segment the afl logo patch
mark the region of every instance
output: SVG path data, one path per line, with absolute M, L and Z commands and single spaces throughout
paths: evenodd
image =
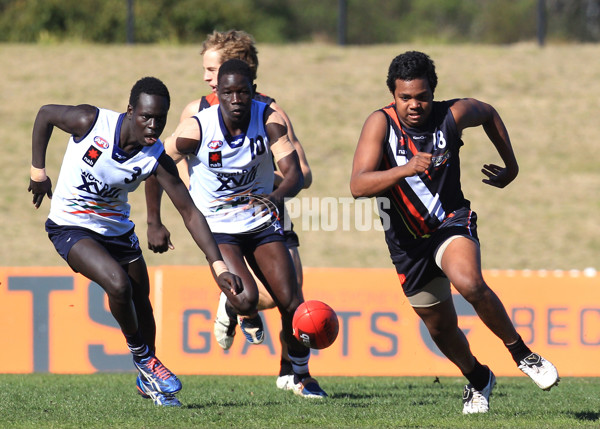
M 218 168 L 222 167 L 222 158 L 221 151 L 216 151 L 218 152 L 209 152 L 208 160 L 209 162 L 209 167 L 212 168 Z
M 219 140 L 214 140 L 210 142 L 209 142 L 207 146 L 211 149 L 214 150 L 221 148 L 223 146 L 223 142 Z
M 99 136 L 95 136 L 97 137 L 94 137 L 94 143 L 99 147 L 103 149 L 107 149 L 109 146 L 108 142 L 106 140 Z

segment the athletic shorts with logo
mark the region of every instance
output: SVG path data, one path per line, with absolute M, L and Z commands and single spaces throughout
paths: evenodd
M 478 242 L 476 221 L 477 217 L 476 213 L 467 208 L 461 208 L 451 213 L 433 233 L 425 237 L 417 238 L 410 242 L 402 243 L 401 247 L 396 249 L 395 253 L 391 256 L 406 296 L 409 297 L 417 293 L 435 277 L 446 277 L 442 270 L 438 267 L 435 261 L 435 254 L 440 245 L 453 236 L 467 236 Z
M 138 238 L 133 228 L 123 235 L 117 236 L 106 236 L 83 227 L 58 225 L 49 218 L 45 224 L 45 228 L 51 240 L 60 256 L 68 262 L 68 255 L 73 245 L 82 239 L 91 239 L 97 242 L 101 245 L 122 265 L 130 263 L 140 258 L 142 254 Z

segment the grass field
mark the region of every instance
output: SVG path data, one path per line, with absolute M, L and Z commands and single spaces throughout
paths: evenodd
M 353 152 L 366 115 L 392 100 L 385 86 L 387 67 L 394 56 L 408 49 L 423 49 L 436 61 L 440 81 L 436 95 L 437 99 L 471 96 L 493 104 L 502 115 L 510 132 L 521 169 L 518 179 L 503 191 L 482 184 L 481 164 L 500 161 L 494 149 L 481 130 L 467 130 L 462 154 L 464 191 L 479 216 L 479 232 L 482 243 L 484 268 L 541 269 L 580 269 L 597 266 L 600 244 L 596 214 L 600 208 L 600 160 L 596 140 L 600 132 L 600 122 L 595 118 L 600 105 L 600 45 L 548 46 L 542 49 L 532 44 L 505 46 L 425 46 L 392 45 L 355 47 L 303 44 L 282 46 L 260 45 L 258 89 L 276 98 L 287 111 L 306 150 L 314 175 L 314 185 L 300 194 L 305 197 L 350 197 L 348 185 Z M 36 212 L 26 191 L 30 164 L 31 127 L 38 108 L 45 103 L 90 103 L 124 112 L 130 87 L 141 75 L 156 75 L 165 81 L 172 94 L 172 110 L 165 134 L 173 132 L 184 104 L 206 92 L 198 46 L 0 45 L 3 78 L 0 82 L 0 125 L 2 132 L 2 197 L 0 201 L 0 222 L 3 226 L 3 244 L 0 248 L 0 264 L 5 266 L 62 265 L 42 228 L 49 209 L 48 201 Z M 381 231 L 304 229 L 298 227 L 304 266 L 391 267 Z M 165 255 L 145 254 L 149 265 L 183 265 L 205 263 L 169 202 L 163 204 L 176 250 Z M 48 151 L 48 173 L 55 180 L 68 136 L 56 130 Z M 141 189 L 131 199 L 140 238 L 145 244 L 145 209 Z
M 408 377 L 403 378 L 325 377 L 319 380 L 331 396 L 324 400 L 310 400 L 277 390 L 274 385 L 274 377 L 221 377 L 195 376 L 181 377 L 185 387 L 178 396 L 184 405 L 179 409 L 157 407 L 135 393 L 135 375 L 129 374 L 56 375 L 0 375 L 0 426 L 4 428 L 309 428 L 534 428 L 597 428 L 600 424 L 600 380 L 593 378 L 566 378 L 550 392 L 542 392 L 525 377 L 500 378 L 490 400 L 490 412 L 484 415 L 463 416 L 461 396 L 464 381 L 460 378 Z

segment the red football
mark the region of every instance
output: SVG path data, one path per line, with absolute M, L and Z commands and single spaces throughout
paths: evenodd
M 339 324 L 337 316 L 334 310 L 329 306 L 321 301 L 313 300 L 309 300 L 299 305 L 294 315 L 292 323 L 294 336 L 302 343 L 306 346 L 315 349 L 323 349 L 328 347 L 334 342 L 337 337 L 339 329 Z

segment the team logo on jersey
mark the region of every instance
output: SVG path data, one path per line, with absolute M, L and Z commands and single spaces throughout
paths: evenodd
M 214 150 L 221 148 L 223 145 L 223 141 L 219 140 L 213 140 L 207 144 L 208 148 Z
M 209 168 L 218 168 L 222 167 L 222 158 L 221 151 L 217 151 L 213 152 L 209 152 L 208 157 Z
M 92 145 L 88 149 L 84 155 L 82 159 L 84 162 L 93 167 L 98 160 L 102 153 L 101 151 L 100 151 Z
M 451 152 L 447 151 L 445 153 L 439 156 L 433 157 L 432 158 L 432 163 L 435 169 L 446 163 L 450 157 L 450 153 Z
M 103 149 L 107 149 L 109 146 L 109 144 L 106 140 L 99 136 L 95 136 L 93 142 L 99 147 Z
M 120 193 L 122 189 L 114 187 L 114 188 L 93 176 L 93 174 L 88 171 L 82 171 L 81 174 L 82 184 L 76 187 L 79 191 L 105 198 L 118 198 Z M 99 202 L 95 201 L 94 206 L 98 206 Z M 112 205 L 110 208 L 112 209 Z
M 216 177 L 220 183 L 219 188 L 215 191 L 220 193 L 228 191 L 234 191 L 238 192 L 242 189 L 248 189 L 256 180 L 258 166 L 254 165 L 249 171 L 247 170 L 229 173 L 216 173 Z

